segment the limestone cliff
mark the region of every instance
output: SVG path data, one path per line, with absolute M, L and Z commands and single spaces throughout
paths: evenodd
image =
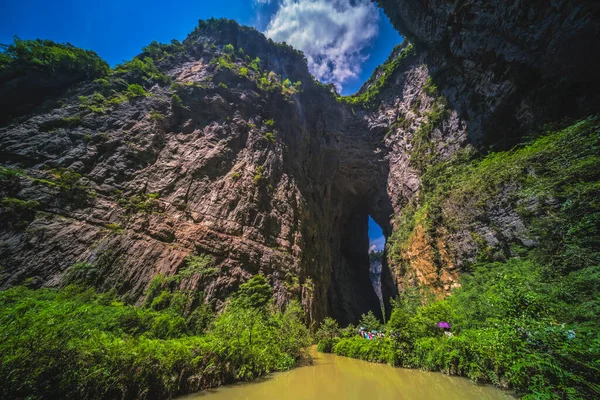
M 66 282 L 71 266 L 83 263 L 93 269 L 92 283 L 104 290 L 114 288 L 132 302 L 142 303 L 147 286 L 156 274 L 175 275 L 189 255 L 212 254 L 219 272 L 208 278 L 195 275 L 180 282 L 181 288 L 201 290 L 207 299 L 224 300 L 239 284 L 260 271 L 270 277 L 279 305 L 291 298 L 300 298 L 312 321 L 331 314 L 343 322 L 353 322 L 367 309 L 380 309 L 369 279 L 367 216 L 372 215 L 387 236 L 400 234 L 405 211 L 419 203 L 423 174 L 433 166 L 467 150 L 482 151 L 486 145 L 508 146 L 525 132 L 544 123 L 597 111 L 597 70 L 590 61 L 599 47 L 585 35 L 595 39 L 599 28 L 597 5 L 583 2 L 569 9 L 566 1 L 548 8 L 538 2 L 513 2 L 498 12 L 481 1 L 444 2 L 380 1 L 395 26 L 414 44 L 400 46 L 357 95 L 341 99 L 313 80 L 302 54 L 287 46 L 275 44 L 256 31 L 225 20 L 201 22 L 183 43 L 148 46 L 134 61 L 117 68 L 107 77 L 72 85 L 67 92 L 54 92 L 41 104 L 12 117 L 0 129 L 0 151 L 2 168 L 0 248 L 1 288 L 28 281 L 32 284 L 51 286 Z M 388 298 L 407 285 L 424 284 L 443 294 L 458 284 L 458 273 L 477 245 L 470 232 L 475 231 L 488 242 L 496 245 L 507 238 L 522 240 L 521 222 L 508 205 L 497 216 L 494 226 L 479 222 L 457 232 L 416 224 L 400 252 L 389 253 L 382 272 L 383 297 Z M 528 35 L 513 28 L 528 25 Z

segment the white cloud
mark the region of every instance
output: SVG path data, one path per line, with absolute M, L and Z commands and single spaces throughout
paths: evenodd
M 382 234 L 382 236 L 372 239 L 370 239 L 370 243 L 369 252 L 374 251 L 379 251 L 384 249 L 385 245 L 385 238 Z
M 367 57 L 363 51 L 378 33 L 379 14 L 375 5 L 368 0 L 280 0 L 278 9 L 269 22 L 265 34 L 275 41 L 284 42 L 305 53 L 311 73 L 322 82 L 334 83 L 340 91 L 343 84 L 350 79 L 358 77 L 361 71 L 361 66 Z M 254 0 L 263 3 L 270 0 Z

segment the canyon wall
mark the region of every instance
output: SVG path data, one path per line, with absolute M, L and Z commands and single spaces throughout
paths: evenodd
M 206 277 L 196 273 L 178 283 L 182 290 L 202 291 L 206 300 L 217 300 L 217 308 L 238 285 L 260 271 L 270 278 L 278 306 L 295 297 L 301 300 L 312 322 L 333 314 L 341 323 L 355 322 L 363 311 L 380 309 L 369 279 L 367 216 L 371 215 L 389 237 L 396 239 L 405 228 L 406 212 L 420 203 L 423 177 L 432 168 L 462 154 L 510 146 L 530 130 L 566 117 L 577 117 L 597 110 L 597 68 L 590 62 L 597 53 L 598 11 L 591 1 L 576 4 L 514 1 L 497 9 L 482 2 L 396 1 L 379 1 L 395 26 L 413 45 L 401 44 L 356 95 L 342 99 L 312 78 L 301 53 L 270 41 L 257 31 L 223 20 L 201 22 L 182 44 L 149 47 L 133 61 L 104 78 L 79 83 L 45 97 L 44 102 L 7 120 L 0 129 L 1 180 L 0 287 L 22 284 L 53 286 L 67 283 L 74 265 L 91 273 L 90 282 L 102 290 L 114 288 L 130 302 L 142 304 L 147 287 L 157 274 L 172 276 L 187 267 L 191 256 L 210 254 L 219 273 Z M 471 231 L 495 247 L 510 239 L 528 244 L 522 232 L 523 223 L 507 204 L 493 215 L 478 218 L 467 228 L 451 232 L 440 226 L 413 225 L 398 249 L 389 249 L 382 271 L 382 293 L 387 299 L 409 285 L 430 287 L 440 296 L 458 285 L 459 273 L 478 246 Z

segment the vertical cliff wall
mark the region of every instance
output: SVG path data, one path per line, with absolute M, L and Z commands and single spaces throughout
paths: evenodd
M 395 26 L 411 42 L 397 48 L 357 95 L 341 99 L 311 78 L 302 55 L 288 46 L 275 44 L 256 31 L 229 21 L 205 21 L 182 43 L 150 46 L 137 58 L 99 79 L 73 85 L 45 97 L 43 103 L 14 115 L 0 127 L 1 178 L 0 287 L 24 283 L 49 286 L 65 284 L 74 265 L 89 272 L 91 283 L 103 290 L 114 288 L 131 302 L 142 303 L 147 286 L 157 274 L 171 276 L 185 268 L 191 255 L 212 254 L 219 272 L 207 278 L 198 273 L 179 282 L 180 288 L 204 292 L 205 298 L 223 301 L 239 284 L 260 271 L 270 278 L 279 304 L 298 297 L 314 322 L 331 314 L 343 323 L 356 321 L 361 313 L 380 307 L 369 280 L 367 216 L 371 215 L 391 240 L 382 274 L 383 296 L 389 298 L 408 285 L 425 285 L 442 295 L 457 286 L 462 265 L 468 261 L 477 245 L 473 230 L 488 243 L 500 246 L 507 239 L 525 241 L 519 221 L 508 204 L 499 215 L 478 219 L 477 225 L 452 232 L 415 215 L 429 171 L 459 156 L 485 151 L 488 145 L 507 147 L 533 128 L 568 117 L 585 115 L 598 109 L 598 72 L 591 61 L 600 52 L 594 39 L 599 29 L 597 6 L 591 2 L 512 2 L 494 7 L 483 1 L 383 1 L 379 2 Z

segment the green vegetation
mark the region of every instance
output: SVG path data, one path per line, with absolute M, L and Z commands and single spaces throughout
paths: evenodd
M 338 322 L 332 318 L 326 317 L 319 327 L 318 331 L 316 333 L 315 338 L 318 344 L 316 349 L 321 352 L 330 353 L 332 352 L 333 346 L 340 335 L 340 328 Z
M 135 57 L 130 61 L 115 67 L 113 72 L 116 77 L 127 75 L 129 75 L 128 80 L 130 82 L 136 83 L 144 85 L 148 84 L 157 83 L 165 85 L 170 83 L 170 78 L 160 71 L 156 66 L 153 59 L 149 57 L 141 58 Z
M 106 112 L 106 108 L 107 100 L 101 93 L 95 92 L 91 97 L 79 96 L 80 105 L 85 109 L 89 110 L 95 113 L 99 113 L 101 114 Z
M 265 179 L 264 173 L 265 173 L 264 167 L 262 166 L 258 166 L 256 170 L 255 174 L 253 177 L 253 181 L 256 183 L 258 183 Z
M 32 200 L 24 200 L 12 197 L 3 197 L 0 203 L 0 223 L 19 229 L 26 227 L 28 223 L 34 219 L 35 213 L 39 208 L 40 206 L 39 202 Z
M 123 231 L 123 229 L 121 225 L 117 223 L 109 223 L 104 226 L 107 228 L 107 229 L 116 234 L 121 234 Z
M 158 122 L 162 121 L 167 117 L 161 113 L 155 110 L 151 110 L 149 114 L 149 118 L 153 121 L 157 121 Z
M 272 304 L 271 288 L 263 276 L 257 275 L 240 287 L 223 312 L 215 317 L 207 304 L 190 307 L 175 290 L 168 303 L 154 299 L 151 306 L 140 308 L 123 304 L 113 291 L 99 295 L 92 289 L 71 285 L 60 290 L 48 289 L 30 290 L 22 286 L 0 292 L 0 353 L 4 357 L 0 366 L 0 398 L 137 398 L 141 397 L 166 398 L 239 380 L 248 380 L 272 371 L 289 369 L 302 357 L 304 348 L 310 344 L 311 338 L 303 320 L 303 313 L 298 303 L 292 302 L 282 311 L 277 311 Z M 91 265 L 83 263 L 73 266 L 71 280 L 78 281 L 93 280 L 96 273 Z
M 47 121 L 40 126 L 40 129 L 47 131 L 53 131 L 60 128 L 74 128 L 82 124 L 82 120 L 80 116 L 72 116 L 70 117 L 64 117 L 51 120 Z
M 264 124 L 268 127 L 271 128 L 274 126 L 275 122 L 273 119 L 268 119 L 270 120 L 266 120 Z
M 274 143 L 276 138 L 274 133 L 270 132 L 266 132 L 263 136 L 264 139 L 269 142 Z
M 119 196 L 117 202 L 121 207 L 125 208 L 127 212 L 131 214 L 138 213 L 151 213 L 159 211 L 159 202 L 156 200 L 160 197 L 158 193 L 142 193 L 138 195 L 134 195 L 127 197 Z
M 224 89 L 228 89 L 228 87 L 224 82 L 220 82 L 218 85 L 218 87 Z
M 287 77 L 282 83 L 282 77 L 273 71 L 262 71 L 260 68 L 260 59 L 257 57 L 248 64 L 247 61 L 251 59 L 238 52 L 235 52 L 232 45 L 225 45 L 222 53 L 215 55 L 211 61 L 210 64 L 216 67 L 217 71 L 224 70 L 228 70 L 239 76 L 246 78 L 254 82 L 260 90 L 268 92 L 278 92 L 287 97 L 300 93 L 302 85 L 300 81 L 293 83 Z M 220 82 L 217 87 L 227 88 L 224 83 Z
M 439 127 L 448 114 L 448 110 L 446 100 L 440 96 L 433 103 L 429 112 L 424 115 L 426 120 L 418 127 L 413 136 L 412 141 L 413 148 L 410 153 L 411 164 L 423 172 L 430 166 L 434 164 L 436 158 L 436 154 L 434 146 L 435 141 L 432 140 L 431 134 L 436 127 Z
M 15 37 L 13 43 L 8 45 L 0 45 L 1 52 L 0 57 L 0 73 L 10 75 L 24 75 L 33 71 L 51 74 L 62 73 L 91 79 L 107 75 L 110 67 L 95 52 L 78 48 L 69 44 L 56 43 L 50 40 L 25 40 Z
M 147 92 L 145 90 L 141 85 L 137 84 L 129 84 L 127 88 L 126 93 L 125 91 L 126 96 L 130 99 L 138 97 L 143 97 L 147 96 Z
M 249 65 L 249 68 L 253 69 L 254 71 L 258 72 L 261 70 L 260 65 L 260 58 L 257 57 L 251 61 Z
M 437 246 L 440 228 L 452 233 L 470 231 L 479 250 L 472 264 L 463 268 L 470 272 L 462 276 L 461 287 L 444 300 L 436 300 L 417 288 L 408 288 L 392 305 L 391 317 L 386 326 L 386 338 L 369 341 L 355 335 L 350 338 L 337 337 L 331 340 L 333 353 L 367 360 L 467 376 L 474 380 L 512 387 L 529 399 L 577 399 L 600 397 L 600 323 L 598 318 L 600 307 L 600 187 L 600 119 L 593 117 L 576 123 L 560 131 L 547 133 L 522 148 L 490 154 L 480 159 L 470 159 L 467 154 L 460 154 L 453 159 L 430 167 L 423 177 L 420 203 L 411 205 L 396 223 L 399 228 L 389 240 L 388 259 L 410 277 L 411 265 L 404 252 L 416 226 L 424 226 L 432 246 Z M 509 243 L 508 249 L 494 248 L 473 230 L 489 211 L 503 206 L 515 207 L 527 224 L 529 236 L 537 244 L 527 249 L 516 243 Z M 441 321 L 451 322 L 452 337 L 447 336 L 435 325 Z
M 429 76 L 426 83 L 423 87 L 423 91 L 430 96 L 434 96 L 437 95 L 437 87 L 433 82 L 431 76 Z
M 175 108 L 184 108 L 182 100 L 180 96 L 176 94 L 173 94 L 171 98 L 172 102 L 172 106 Z
M 154 41 L 147 46 L 142 49 L 143 53 L 142 58 L 149 57 L 155 62 L 159 62 L 175 58 L 179 54 L 183 53 L 185 49 L 184 45 L 176 39 L 173 39 L 170 44 L 164 44 Z
M 350 96 L 338 96 L 338 100 L 345 103 L 353 105 L 361 105 L 367 108 L 372 108 L 377 106 L 375 99 L 380 92 L 387 87 L 393 74 L 401 65 L 404 59 L 416 53 L 411 43 L 409 44 L 393 59 L 389 59 L 374 71 L 373 76 L 380 75 L 378 79 L 374 82 L 368 82 L 364 85 L 368 85 L 366 90 Z
M 235 50 L 234 46 L 231 44 L 226 44 L 223 49 L 224 53 L 229 54 L 233 54 Z

